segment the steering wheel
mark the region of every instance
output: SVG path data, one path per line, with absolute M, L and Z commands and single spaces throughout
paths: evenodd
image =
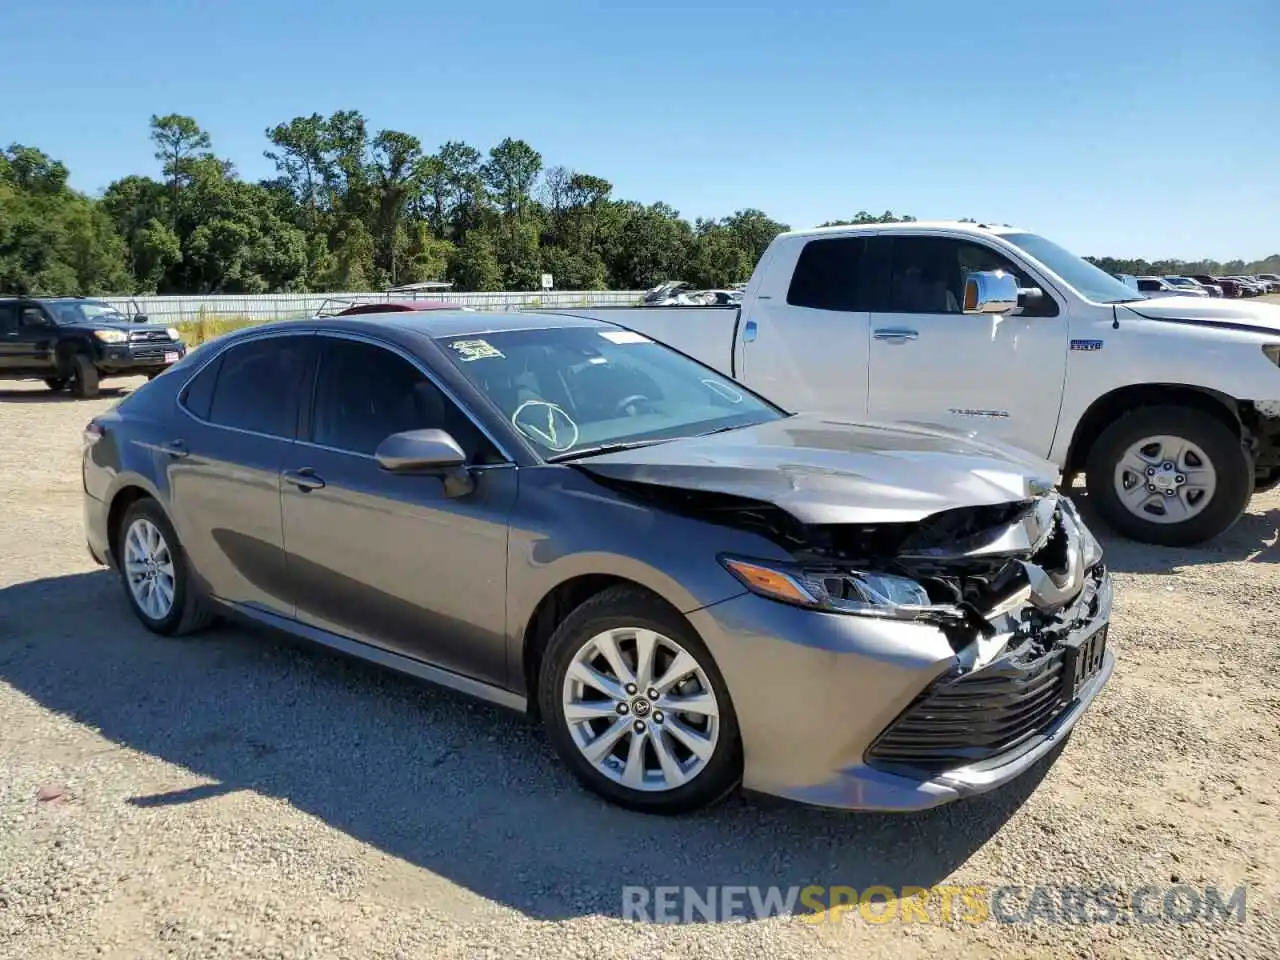
M 639 394 L 634 394 L 624 398 L 616 404 L 614 411 L 615 415 L 635 415 L 630 413 L 628 409 L 639 403 L 652 405 L 652 401 L 647 396 Z

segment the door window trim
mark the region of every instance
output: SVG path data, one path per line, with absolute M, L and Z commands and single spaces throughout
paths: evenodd
M 468 469 L 479 470 L 517 466 L 516 460 L 502 443 L 476 417 L 460 399 L 422 360 L 400 346 L 378 338 L 345 331 L 324 330 L 315 332 L 316 338 L 329 338 L 359 343 L 387 350 L 407 362 L 421 373 L 492 444 L 504 462 L 489 464 L 468 465 Z M 348 450 L 314 442 L 302 434 L 310 435 L 318 385 L 319 355 L 317 352 L 317 361 L 311 373 L 311 383 L 303 389 L 308 394 L 304 397 L 305 431 L 300 430 L 295 442 L 299 445 L 369 460 L 376 461 L 374 456 L 357 451 Z
M 286 437 L 218 423 L 195 414 L 182 400 L 193 381 L 198 377 L 213 363 L 231 350 L 240 345 L 268 339 L 315 337 L 316 330 L 274 330 L 243 336 L 223 345 L 201 361 L 199 366 L 183 383 L 175 395 L 175 405 L 188 417 L 204 426 L 250 436 L 287 443 L 296 443 L 298 430 L 297 418 L 295 416 L 294 436 Z

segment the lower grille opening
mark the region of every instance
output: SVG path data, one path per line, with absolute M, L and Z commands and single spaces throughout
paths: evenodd
M 983 762 L 1012 751 L 1039 736 L 1069 705 L 1063 694 L 1064 649 L 1059 646 L 1040 653 L 1032 648 L 1026 657 L 1005 657 L 984 668 L 953 679 L 940 681 L 919 697 L 871 744 L 865 759 L 872 766 L 898 767 L 932 773 Z

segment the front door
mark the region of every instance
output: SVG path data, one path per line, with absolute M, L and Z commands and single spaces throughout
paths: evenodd
M 517 469 L 501 460 L 473 422 L 409 358 L 380 343 L 322 334 L 311 417 L 285 468 L 282 502 L 286 548 L 298 619 L 305 623 L 493 684 L 506 685 L 506 586 L 508 519 L 516 497 Z M 395 432 L 432 428 L 446 429 L 468 453 L 474 490 L 463 495 L 447 492 L 440 476 L 389 474 L 372 456 L 382 440 Z
M 868 414 L 873 419 L 931 423 L 1014 444 L 1042 457 L 1050 453 L 1066 374 L 1067 322 L 1053 293 L 996 249 L 970 239 L 942 236 L 883 236 L 870 237 L 869 246 L 886 245 L 891 267 L 880 305 L 871 315 Z M 960 312 L 965 277 L 969 272 L 998 269 L 1014 274 L 1022 287 L 1041 287 L 1044 296 L 1015 315 L 967 315 Z

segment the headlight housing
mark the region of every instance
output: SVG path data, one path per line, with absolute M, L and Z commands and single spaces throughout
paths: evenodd
M 910 620 L 934 617 L 953 608 L 933 604 L 924 588 L 914 580 L 896 575 L 869 571 L 823 570 L 806 570 L 783 563 L 723 556 L 720 563 L 748 589 L 758 595 L 793 605 L 830 612 Z
M 1280 366 L 1280 343 L 1275 344 L 1266 344 L 1261 347 L 1263 352 L 1275 365 Z
M 169 338 L 174 341 L 177 341 L 181 339 L 180 332 L 176 327 L 168 327 L 166 332 Z
M 103 329 L 94 331 L 94 336 L 100 341 L 106 343 L 122 343 L 127 341 L 128 337 L 126 333 L 115 330 Z

